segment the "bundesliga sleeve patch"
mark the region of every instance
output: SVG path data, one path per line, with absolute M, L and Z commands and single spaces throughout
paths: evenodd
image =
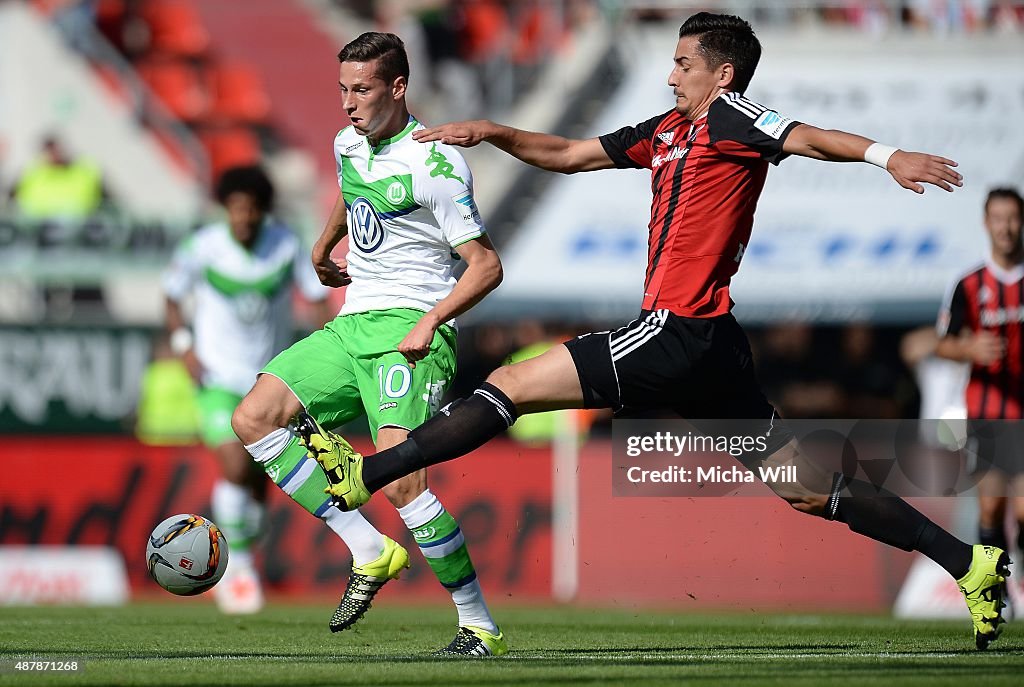
M 781 115 L 777 112 L 772 110 L 766 110 L 755 120 L 754 125 L 757 129 L 769 136 L 777 140 L 779 139 L 786 129 L 794 120 Z
M 464 222 L 469 226 L 475 227 L 481 224 L 482 220 L 477 208 L 471 191 L 467 190 L 463 192 L 453 196 L 452 199 Z

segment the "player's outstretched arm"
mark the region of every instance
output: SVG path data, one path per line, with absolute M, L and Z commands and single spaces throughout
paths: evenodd
M 614 165 L 597 138 L 581 140 L 527 131 L 497 124 L 486 119 L 445 124 L 413 132 L 413 139 L 422 142 L 439 141 L 445 144 L 463 147 L 472 147 L 482 142 L 487 142 L 528 164 L 550 171 L 571 173 L 612 168 Z
M 343 287 L 352 282 L 347 272 L 347 264 L 345 260 L 332 258 L 331 253 L 340 241 L 347 233 L 347 213 L 344 201 L 343 193 L 339 191 L 338 197 L 321 235 L 314 245 L 312 251 L 312 263 L 322 284 L 332 287 Z
M 500 284 L 503 274 L 500 258 L 488 236 L 484 235 L 460 245 L 455 249 L 466 263 L 467 267 L 450 293 L 421 318 L 417 324 L 399 344 L 397 350 L 413 364 L 427 356 L 435 332 L 439 326 L 469 310 Z
M 799 124 L 790 133 L 783 145 L 784 152 L 820 160 L 843 162 L 869 162 L 887 170 L 900 186 L 918 193 L 924 193 L 923 183 L 934 185 L 948 192 L 962 185 L 962 176 L 952 168 L 958 166 L 955 161 L 943 157 L 925 153 L 904 151 L 880 144 L 861 136 L 837 130 L 825 130 L 805 124 Z

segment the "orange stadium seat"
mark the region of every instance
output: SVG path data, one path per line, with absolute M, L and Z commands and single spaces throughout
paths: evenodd
M 138 73 L 160 100 L 176 117 L 188 121 L 195 121 L 201 119 L 209 109 L 209 99 L 198 73 L 191 65 L 177 60 L 150 60 L 137 65 Z
M 260 143 L 258 137 L 251 128 L 243 126 L 235 126 L 220 128 L 211 128 L 199 132 L 199 137 L 207 152 L 210 162 L 211 175 L 215 180 L 227 168 L 232 166 L 259 163 L 261 156 Z
M 259 124 L 266 123 L 270 110 L 270 100 L 264 88 L 259 72 L 249 65 L 242 63 L 218 63 L 207 71 L 208 88 L 212 98 L 211 118 Z
M 150 0 L 141 7 L 141 15 L 151 33 L 150 50 L 155 53 L 161 53 L 185 57 L 199 57 L 205 54 L 210 44 L 210 37 L 194 4 L 188 0 Z

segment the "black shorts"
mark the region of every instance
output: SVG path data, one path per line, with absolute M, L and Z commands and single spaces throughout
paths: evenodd
M 681 317 L 663 309 L 643 312 L 639 319 L 616 331 L 582 335 L 566 343 L 577 368 L 586 408 L 608 407 L 631 414 L 636 410 L 666 410 L 685 418 L 753 419 L 770 421 L 776 416 L 774 407 L 767 401 L 756 380 L 749 343 L 742 329 L 731 314 L 704 319 Z

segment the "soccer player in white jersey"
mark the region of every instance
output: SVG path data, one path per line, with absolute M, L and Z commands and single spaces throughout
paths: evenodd
M 171 334 L 172 347 L 182 358 L 199 385 L 202 440 L 218 457 L 223 474 L 213 487 L 212 500 L 213 515 L 230 545 L 229 568 L 214 593 L 221 610 L 228 613 L 253 613 L 262 607 L 262 591 L 252 561 L 251 548 L 263 525 L 266 479 L 232 431 L 230 420 L 235 407 L 252 386 L 261 367 L 292 341 L 291 290 L 293 284 L 305 298 L 317 304 L 321 323 L 329 318 L 328 290 L 320 284 L 295 233 L 269 216 L 273 201 L 273 186 L 260 167 L 237 167 L 225 171 L 218 183 L 215 195 L 226 210 L 226 219 L 201 228 L 179 246 L 164 276 L 167 327 Z M 181 304 L 190 297 L 194 298 L 193 326 L 188 328 Z
M 331 323 L 272 359 L 234 414 L 233 427 L 249 451 L 283 489 L 312 513 L 330 512 L 336 520 L 361 516 L 332 508 L 326 474 L 301 446 L 298 433 L 308 440 L 326 436 L 327 431 L 366 413 L 378 450 L 400 444 L 412 430 L 439 410 L 440 399 L 456 373 L 456 334 L 454 318 L 468 310 L 501 282 L 501 263 L 487 235 L 473 199 L 472 176 L 460 153 L 444 144 L 419 144 L 410 134 L 422 126 L 409 114 L 405 100 L 409 66 L 402 41 L 396 35 L 372 32 L 362 35 L 339 51 L 341 103 L 352 124 L 336 136 L 334 149 L 341 192 L 322 235 L 313 248 L 312 260 L 324 285 L 349 287 L 341 314 Z M 459 629 L 451 643 L 438 653 L 481 656 L 507 653 L 507 642 L 489 612 L 458 524 L 427 487 L 426 471 L 416 472 L 384 488 L 441 584 L 450 592 L 458 611 Z M 352 548 L 353 569 L 345 594 L 329 626 L 335 631 L 349 627 L 364 614 L 377 591 L 409 564 L 407 551 L 388 537 L 379 537 L 374 547 Z M 346 261 L 334 261 L 330 254 L 347 232 L 351 237 Z M 452 271 L 460 256 L 468 267 L 457 282 Z

